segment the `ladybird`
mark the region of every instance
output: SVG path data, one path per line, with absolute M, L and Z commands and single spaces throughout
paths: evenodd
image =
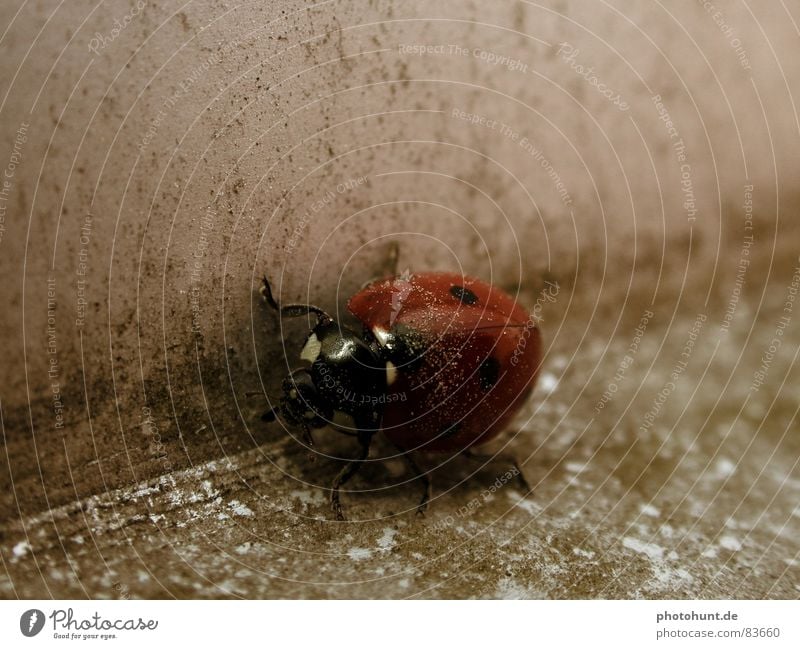
M 266 303 L 284 317 L 312 316 L 316 319 L 298 355 L 303 365 L 284 378 L 279 405 L 263 414 L 264 421 L 272 421 L 279 414 L 288 425 L 301 429 L 307 445 L 313 446 L 312 430 L 328 426 L 357 437 L 360 452 L 340 470 L 331 487 L 330 505 L 336 520 L 344 520 L 339 491 L 366 461 L 373 436 L 381 431 L 399 450 L 425 488 L 417 510 L 424 513 L 430 496 L 430 480 L 409 454 L 413 451 L 465 452 L 490 440 L 506 427 L 533 389 L 541 362 L 541 335 L 535 319 L 504 291 L 479 279 L 449 272 L 406 272 L 369 283 L 348 300 L 348 309 L 363 327 L 360 333 L 339 323 L 319 307 L 308 304 L 279 305 L 265 276 L 261 290 Z

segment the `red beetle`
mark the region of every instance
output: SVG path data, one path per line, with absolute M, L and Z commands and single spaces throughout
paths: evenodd
M 288 424 L 302 428 L 306 442 L 312 446 L 311 429 L 329 426 L 358 437 L 361 452 L 342 469 L 331 486 L 331 506 L 337 520 L 344 520 L 338 490 L 356 473 L 368 456 L 372 436 L 380 430 L 399 448 L 426 489 L 417 511 L 424 512 L 430 495 L 430 481 L 408 454 L 412 451 L 463 451 L 492 439 L 508 424 L 532 390 L 541 361 L 541 337 L 534 318 L 503 291 L 483 281 L 453 273 L 433 272 L 405 274 L 373 282 L 351 297 L 347 307 L 363 326 L 361 334 L 341 325 L 317 306 L 301 304 L 278 306 L 266 277 L 261 290 L 268 304 L 285 316 L 316 315 L 316 322 L 307 337 L 299 357 L 308 363 L 285 378 L 279 406 L 263 415 L 268 422 L 280 413 Z

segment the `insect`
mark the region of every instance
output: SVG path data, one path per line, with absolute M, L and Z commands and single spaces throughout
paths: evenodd
M 301 429 L 307 446 L 313 447 L 312 430 L 328 426 L 357 437 L 360 452 L 342 468 L 331 486 L 330 504 L 336 520 L 344 520 L 339 489 L 352 478 L 367 459 L 373 436 L 381 431 L 399 450 L 425 488 L 417 510 L 424 513 L 430 497 L 430 479 L 415 463 L 410 451 L 467 451 L 492 439 L 505 428 L 533 389 L 541 361 L 541 336 L 536 322 L 511 296 L 484 281 L 454 273 L 430 272 L 397 275 L 396 271 L 384 279 L 371 282 L 350 298 L 347 307 L 363 327 L 359 333 L 337 322 L 321 308 L 308 304 L 279 305 L 265 276 L 261 291 L 268 305 L 287 318 L 310 315 L 316 319 L 298 356 L 304 364 L 284 378 L 279 406 L 264 413 L 262 420 L 273 421 L 280 413 L 287 424 Z

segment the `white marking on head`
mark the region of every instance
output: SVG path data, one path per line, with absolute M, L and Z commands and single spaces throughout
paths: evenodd
M 391 386 L 395 381 L 397 377 L 397 369 L 395 365 L 390 361 L 386 361 L 386 373 L 387 385 Z
M 315 333 L 311 333 L 306 342 L 300 354 L 300 358 L 308 361 L 314 363 L 320 354 L 321 348 L 321 343 Z
M 375 326 L 372 331 L 376 339 L 380 346 L 385 346 L 390 336 L 389 332 L 379 326 Z

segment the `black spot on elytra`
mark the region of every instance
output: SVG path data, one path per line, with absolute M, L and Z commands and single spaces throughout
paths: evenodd
M 481 388 L 484 390 L 489 390 L 495 385 L 499 377 L 500 369 L 500 363 L 496 358 L 489 356 L 481 364 L 479 370 L 479 376 Z
M 462 422 L 456 422 L 446 426 L 440 435 L 441 439 L 448 439 L 458 434 L 462 427 Z
M 464 304 L 469 305 L 473 305 L 477 303 L 478 299 L 474 292 L 469 289 L 462 286 L 454 285 L 450 287 L 450 293 Z

